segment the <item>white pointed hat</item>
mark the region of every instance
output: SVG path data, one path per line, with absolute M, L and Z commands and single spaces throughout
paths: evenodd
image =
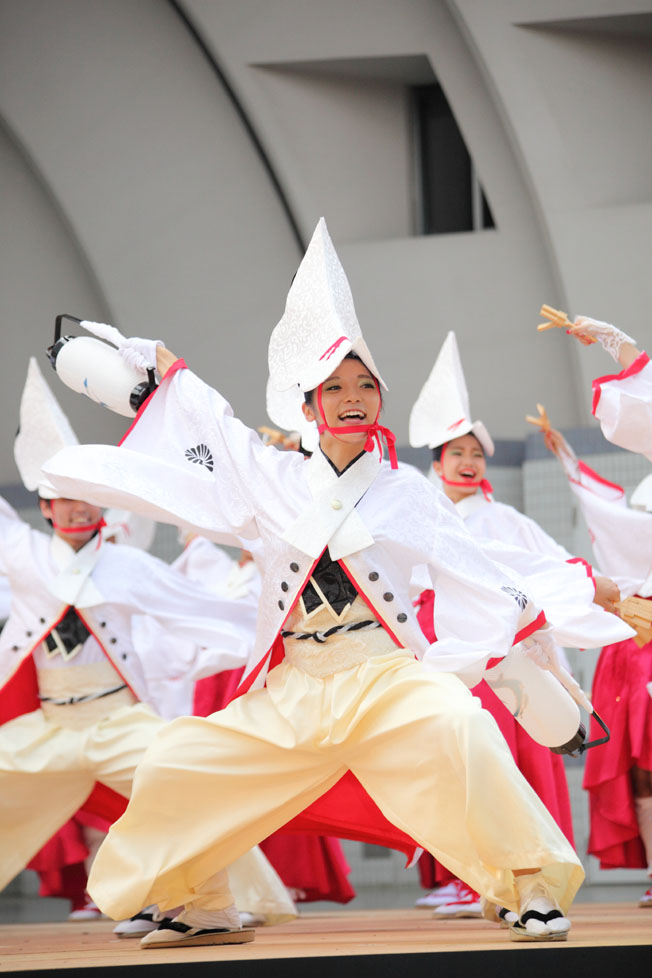
M 643 510 L 648 512 L 652 511 L 652 474 L 648 474 L 637 486 L 630 497 L 630 506 L 635 509 Z
M 328 377 L 350 351 L 356 353 L 382 386 L 387 389 L 365 342 L 358 322 L 348 281 L 328 233 L 325 221 L 321 217 L 289 291 L 284 314 L 271 335 L 268 356 L 271 387 L 278 393 L 298 388 L 302 392 L 313 390 Z M 299 428 L 296 418 L 289 428 Z M 295 396 L 292 400 L 295 406 L 300 403 Z M 282 422 L 269 415 L 277 425 Z
M 22 481 L 29 491 L 37 490 L 42 499 L 57 499 L 61 495 L 48 481 L 42 471 L 42 466 L 62 448 L 80 444 L 69 422 L 45 380 L 35 358 L 31 357 L 20 405 L 20 427 L 14 443 L 14 456 Z
M 105 511 L 104 516 L 105 525 L 102 531 L 103 537 L 116 543 L 147 551 L 151 546 L 155 536 L 156 522 L 146 517 L 124 510 L 112 508 Z
M 478 440 L 488 456 L 494 455 L 494 443 L 482 421 L 472 421 L 467 388 L 454 332 L 450 331 L 446 337 L 430 374 L 423 387 L 411 411 L 409 423 L 409 441 L 412 446 L 419 447 L 426 445 L 430 448 L 435 448 L 465 434 L 472 433 Z

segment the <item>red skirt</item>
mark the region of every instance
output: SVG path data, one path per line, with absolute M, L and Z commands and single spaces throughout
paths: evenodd
M 83 838 L 83 826 L 87 825 L 105 832 L 110 828 L 111 821 L 81 810 L 62 826 L 58 831 L 29 862 L 26 868 L 36 871 L 40 877 L 39 895 L 45 897 L 55 897 L 67 899 L 76 906 L 83 904 L 86 891 L 87 875 L 84 861 L 89 854 Z
M 611 737 L 609 743 L 587 752 L 584 782 L 590 801 L 590 834 L 588 852 L 600 860 L 600 868 L 647 868 L 646 856 L 637 821 L 631 779 L 631 770 L 634 765 L 652 771 L 652 700 L 645 686 L 652 680 L 652 642 L 639 649 L 633 639 L 604 647 L 598 661 L 594 678 L 592 700 L 594 707 L 610 729 Z M 591 737 L 600 736 L 602 732 L 592 720 Z

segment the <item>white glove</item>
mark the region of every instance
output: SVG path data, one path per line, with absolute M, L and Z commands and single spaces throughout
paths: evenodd
M 577 316 L 571 332 L 585 334 L 598 341 L 609 354 L 617 361 L 619 356 L 621 346 L 626 342 L 636 346 L 636 341 L 625 333 L 611 324 L 583 316 Z
M 157 355 L 156 351 L 158 346 L 164 345 L 162 340 L 150 340 L 137 337 L 126 338 L 114 326 L 83 320 L 80 325 L 94 335 L 116 346 L 120 354 L 129 367 L 144 374 L 150 369 L 156 369 Z
M 547 625 L 522 641 L 521 645 L 524 649 L 527 656 L 533 660 L 540 668 L 551 672 L 576 702 L 590 714 L 593 712 L 593 708 L 587 696 L 576 681 L 561 664 L 555 642 L 546 632 Z
M 543 629 L 540 629 L 527 638 L 523 640 L 521 644 L 525 651 L 526 655 L 542 669 L 555 673 L 562 668 L 559 658 L 555 642 Z

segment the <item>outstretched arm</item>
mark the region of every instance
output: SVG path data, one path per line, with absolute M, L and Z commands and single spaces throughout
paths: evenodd
M 583 316 L 577 316 L 574 324 L 568 332 L 584 345 L 590 345 L 597 341 L 625 370 L 634 362 L 641 352 L 635 345 L 635 340 L 611 324 Z

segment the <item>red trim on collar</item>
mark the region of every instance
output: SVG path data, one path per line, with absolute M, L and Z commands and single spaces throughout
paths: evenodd
M 400 641 L 388 625 L 385 619 L 375 607 L 364 591 L 358 583 L 342 558 L 336 561 L 342 568 L 349 579 L 355 587 L 358 594 L 372 611 L 395 643 L 397 644 L 398 648 L 404 649 L 406 647 Z
M 95 639 L 105 656 L 123 681 L 127 686 L 138 703 L 141 700 L 119 668 L 113 658 L 104 646 L 102 642 L 80 610 L 75 607 L 74 610 L 77 615 L 84 624 L 93 638 Z
M 118 447 L 122 445 L 142 416 L 145 410 L 149 405 L 156 394 L 161 388 L 163 381 L 170 377 L 179 370 L 188 368 L 183 358 L 179 358 L 170 366 L 164 375 L 159 386 L 153 390 L 140 407 L 136 415 L 131 424 L 118 443 Z
M 276 637 L 271 647 L 259 661 L 251 672 L 242 678 L 233 695 L 234 699 L 249 691 L 255 680 L 261 672 L 268 659 L 269 663 L 268 672 L 282 661 L 285 655 L 284 644 L 280 633 L 295 607 L 303 592 L 326 548 L 324 548 L 318 558 L 314 560 L 297 593 L 295 599 L 286 614 L 280 626 Z
M 592 407 L 592 414 L 595 416 L 601 394 L 601 386 L 612 381 L 621 381 L 640 372 L 649 362 L 649 356 L 643 351 L 632 363 L 629 367 L 623 369 L 620 373 L 611 375 L 605 375 L 595 379 L 592 383 L 593 396 Z

